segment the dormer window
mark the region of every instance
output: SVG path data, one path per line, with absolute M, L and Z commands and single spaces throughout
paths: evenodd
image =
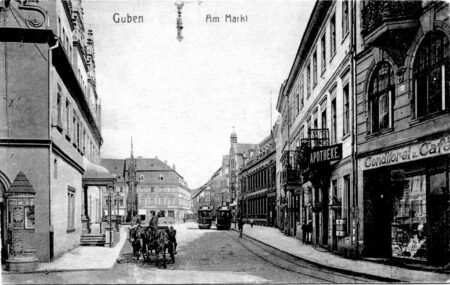
M 139 177 L 139 181 L 144 181 L 144 175 L 140 175 Z
M 164 176 L 163 175 L 159 175 L 159 180 L 162 181 L 164 180 Z

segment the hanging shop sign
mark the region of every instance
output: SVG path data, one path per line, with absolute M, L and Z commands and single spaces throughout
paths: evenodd
M 436 156 L 446 154 L 450 154 L 450 134 L 444 137 L 439 139 L 426 141 L 421 143 L 405 147 L 364 158 L 363 157 L 363 163 L 359 165 L 364 169 L 368 169 L 397 164 Z
M 338 144 L 334 145 L 312 149 L 311 148 L 309 157 L 310 157 L 309 161 L 310 165 L 316 164 L 333 161 L 336 160 L 341 160 L 342 158 L 342 144 Z

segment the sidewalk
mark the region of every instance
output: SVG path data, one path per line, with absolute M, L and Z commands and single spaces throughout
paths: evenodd
M 430 272 L 418 270 L 413 270 L 400 267 L 387 265 L 369 261 L 359 260 L 355 260 L 344 258 L 330 252 L 317 249 L 311 245 L 306 245 L 296 238 L 284 235 L 279 229 L 270 227 L 256 226 L 251 227 L 245 223 L 243 231 L 244 235 L 251 238 L 301 259 L 323 266 L 340 271 L 354 272 L 362 275 L 388 279 L 394 281 L 420 283 L 437 283 L 450 282 L 450 275 L 446 274 Z M 234 225 L 232 223 L 232 229 L 235 230 Z
M 38 267 L 35 271 L 27 273 L 50 272 L 95 270 L 106 270 L 110 269 L 114 266 L 127 239 L 128 233 L 128 226 L 120 226 L 120 241 L 113 246 L 112 248 L 106 247 L 80 246 L 68 252 L 51 262 L 38 264 Z M 2 274 L 18 274 L 15 272 L 3 271 Z

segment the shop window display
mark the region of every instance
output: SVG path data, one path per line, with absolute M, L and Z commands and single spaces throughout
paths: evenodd
M 398 183 L 399 187 L 403 186 L 403 189 L 399 189 L 393 203 L 393 217 L 391 225 L 392 256 L 420 260 L 427 260 L 427 233 L 426 188 L 426 174 L 403 178 L 403 183 Z

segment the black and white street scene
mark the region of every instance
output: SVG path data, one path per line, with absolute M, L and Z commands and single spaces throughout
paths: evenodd
M 445 0 L 109 0 L 0 0 L 0 182 L 1 284 L 299 284 L 450 283 L 450 2 Z

